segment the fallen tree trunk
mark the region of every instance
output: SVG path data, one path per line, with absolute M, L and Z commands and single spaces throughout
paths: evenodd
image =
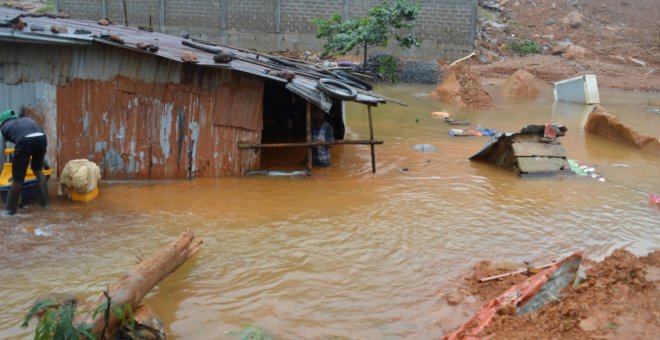
M 92 301 L 81 306 L 79 310 L 93 311 L 101 309 L 111 311 L 117 306 L 123 309 L 130 307 L 133 311 L 139 306 L 142 299 L 150 290 L 167 276 L 176 270 L 199 250 L 203 240 L 195 238 L 194 231 L 186 230 L 177 239 L 138 264 L 124 275 L 120 280 L 109 287 L 106 294 L 102 294 Z M 76 317 L 75 324 L 87 324 L 91 326 L 91 331 L 97 338 L 108 337 L 123 321 L 113 313 L 99 313 L 95 316 L 89 313 L 80 314 Z M 109 308 L 102 308 L 109 299 L 111 303 Z M 106 315 L 109 317 L 106 323 Z

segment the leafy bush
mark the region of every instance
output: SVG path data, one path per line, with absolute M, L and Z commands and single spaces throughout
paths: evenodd
M 535 53 L 541 53 L 542 49 L 538 44 L 532 41 L 528 40 L 522 41 L 515 41 L 510 44 L 510 49 L 515 53 L 519 55 L 525 55 Z
M 398 62 L 396 58 L 390 55 L 380 55 L 379 58 L 380 65 L 379 68 L 379 73 L 383 74 L 386 79 L 390 79 L 395 84 L 398 80 L 398 76 L 399 66 Z

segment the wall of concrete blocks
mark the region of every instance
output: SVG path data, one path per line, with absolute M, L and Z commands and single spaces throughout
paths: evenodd
M 315 17 L 328 17 L 336 13 L 345 18 L 365 16 L 372 5 L 381 4 L 380 0 L 104 0 L 58 0 L 56 6 L 74 18 L 94 20 L 107 16 L 118 24 L 124 24 L 126 18 L 130 26 L 147 25 L 151 24 L 156 30 L 175 35 L 188 34 L 192 37 L 219 42 L 229 46 L 243 48 L 255 48 L 261 51 L 289 50 L 298 51 L 317 51 L 322 49 L 323 41 L 315 38 L 315 28 L 311 21 Z M 469 54 L 473 48 L 476 28 L 477 0 L 421 0 L 422 10 L 418 18 L 415 33 L 422 41 L 422 47 L 403 51 L 391 45 L 388 50 L 398 55 L 451 61 Z M 124 17 L 124 2 L 129 17 Z

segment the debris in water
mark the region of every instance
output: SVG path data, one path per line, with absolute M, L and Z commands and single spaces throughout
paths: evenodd
M 424 152 L 436 152 L 438 149 L 434 146 L 430 144 L 417 144 L 413 146 L 413 147 L 415 151 Z

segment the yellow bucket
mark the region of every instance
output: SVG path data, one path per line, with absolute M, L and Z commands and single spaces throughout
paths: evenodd
M 90 201 L 94 199 L 99 195 L 99 192 L 98 187 L 92 191 L 88 193 L 83 194 L 75 192 L 76 191 L 69 191 L 68 194 L 69 199 L 73 201 L 82 202 L 86 202 Z

